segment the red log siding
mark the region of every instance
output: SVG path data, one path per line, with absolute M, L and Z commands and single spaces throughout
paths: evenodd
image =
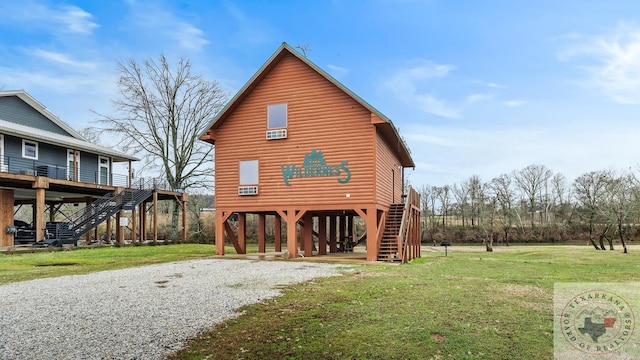
M 379 135 L 376 138 L 376 178 L 377 204 L 387 206 L 392 203 L 401 203 L 402 187 L 402 170 L 399 166 L 400 162 L 394 153 L 390 149 L 386 141 Z
M 303 207 L 329 205 L 339 205 L 347 208 L 354 203 L 375 203 L 374 165 L 376 137 L 375 127 L 371 123 L 371 112 L 292 55 L 286 55 L 239 105 L 216 131 L 216 157 L 215 170 L 216 192 L 216 206 L 220 208 L 248 209 L 280 208 L 292 206 Z M 291 186 L 285 186 L 280 165 L 293 164 L 302 166 L 305 155 L 313 149 L 323 152 L 327 165 L 338 165 L 345 159 L 351 172 L 351 180 L 346 184 L 339 184 L 336 177 L 318 177 L 296 178 L 289 180 Z M 288 103 L 288 138 L 280 140 L 265 140 L 267 126 L 267 104 Z M 259 196 L 237 196 L 239 179 L 239 160 L 259 160 Z

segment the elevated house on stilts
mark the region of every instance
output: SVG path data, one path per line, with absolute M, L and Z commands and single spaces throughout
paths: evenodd
M 146 241 L 158 241 L 158 201 L 173 201 L 182 211 L 182 219 L 178 233 L 182 241 L 186 240 L 186 209 L 187 193 L 169 188 L 165 181 L 153 178 L 133 178 L 132 164 L 137 158 L 88 141 L 29 94 L 22 90 L 10 91 L 0 91 L 0 250 L 16 246 L 90 244 L 104 239 L 119 242 L 142 243 Z M 128 163 L 128 174 L 118 174 L 113 171 L 116 163 Z
M 404 168 L 415 166 L 408 149 L 391 120 L 284 42 L 210 124 L 199 138 L 215 145 L 216 225 L 216 253 L 223 256 L 226 238 L 240 254 L 246 253 L 247 214 L 256 214 L 259 252 L 266 252 L 265 224 L 273 220 L 275 251 L 281 251 L 286 237 L 286 249 L 290 256 L 315 256 L 350 250 L 357 244 L 366 245 L 366 260 L 371 261 L 407 261 L 420 256 L 420 217 L 419 196 L 410 186 L 404 194 Z M 359 236 L 354 236 L 354 218 L 360 217 L 365 229 Z

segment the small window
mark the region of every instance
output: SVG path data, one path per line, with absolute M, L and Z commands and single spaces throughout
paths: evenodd
M 239 185 L 258 185 L 258 160 L 249 160 L 247 161 L 240 161 L 239 168 Z
M 36 142 L 23 139 L 22 144 L 22 157 L 37 160 L 38 158 L 38 143 Z
M 274 104 L 268 105 L 268 129 L 272 129 L 287 128 L 287 103 L 282 103 L 280 104 Z

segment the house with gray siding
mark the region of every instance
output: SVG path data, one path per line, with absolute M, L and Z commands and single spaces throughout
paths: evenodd
M 73 230 L 67 235 L 76 241 L 80 236 L 91 237 L 90 232 L 116 214 L 126 210 L 133 210 L 151 199 L 165 198 L 186 200 L 186 195 L 163 190 L 156 180 L 149 184 L 143 179 L 133 179 L 130 169 L 127 174 L 114 174 L 114 164 L 127 162 L 129 170 L 138 158 L 88 141 L 24 90 L 0 91 L 0 247 L 13 245 L 15 241 L 14 216 L 16 207 L 27 205 L 32 207 L 33 219 L 27 219 L 36 233 L 33 241 L 47 237 L 47 223 L 56 223 L 60 220 Z M 62 205 L 72 203 L 76 206 L 83 205 L 75 218 L 57 216 Z M 123 230 L 116 226 L 116 231 Z M 84 214 L 91 214 L 91 218 Z

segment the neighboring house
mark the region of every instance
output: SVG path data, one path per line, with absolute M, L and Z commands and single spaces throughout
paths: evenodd
M 277 50 L 209 125 L 199 138 L 215 145 L 215 163 L 216 253 L 223 255 L 225 232 L 238 253 L 246 253 L 246 214 L 258 214 L 258 251 L 265 251 L 265 223 L 267 216 L 273 217 L 275 232 L 275 251 L 281 250 L 281 222 L 286 222 L 287 251 L 297 257 L 299 246 L 305 256 L 311 256 L 314 248 L 321 254 L 347 250 L 360 241 L 366 241 L 367 260 L 407 260 L 419 255 L 419 198 L 414 190 L 403 194 L 404 168 L 415 166 L 407 146 L 390 120 L 373 107 L 284 42 Z M 366 224 L 366 234 L 354 239 L 353 218 L 360 216 Z M 300 227 L 300 243 L 296 237 Z
M 106 212 L 106 206 L 98 207 L 98 200 L 106 196 L 115 199 L 123 190 L 135 187 L 140 191 L 144 184 L 132 182 L 131 173 L 123 175 L 113 173 L 113 163 L 127 162 L 131 170 L 131 162 L 139 159 L 103 146 L 90 143 L 26 92 L 20 90 L 0 92 L 0 226 L 0 246 L 13 245 L 13 235 L 11 229 L 6 229 L 14 224 L 14 205 L 26 204 L 33 206 L 33 226 L 37 240 L 45 238 L 45 212 L 49 215 L 49 221 L 54 222 L 61 203 L 85 204 L 86 212 L 103 215 L 89 220 L 85 215 L 84 224 L 72 223 L 77 220 L 64 218 L 64 222 L 75 225 L 73 236 L 77 238 L 80 231 L 89 238 L 89 232 L 112 215 L 126 209 L 120 204 Z M 134 199 L 138 202 L 131 207 L 148 200 L 153 191 L 137 193 L 138 197 L 147 196 L 143 199 Z M 136 193 L 127 191 L 128 196 Z
M 114 150 L 87 142 L 82 136 L 54 115 L 45 107 L 23 90 L 0 92 L 0 171 L 16 174 L 47 176 L 51 178 L 71 180 L 104 185 L 127 186 L 128 176 L 115 176 L 112 172 L 114 162 L 129 162 L 140 160 Z

